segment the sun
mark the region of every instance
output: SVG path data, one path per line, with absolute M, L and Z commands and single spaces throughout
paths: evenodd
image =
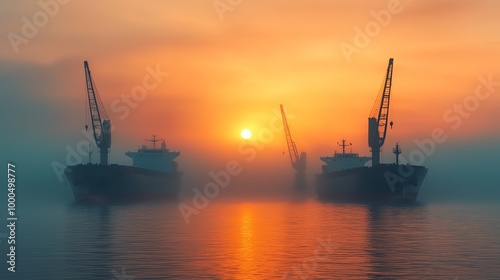
M 251 138 L 252 133 L 251 132 L 250 130 L 246 129 L 245 129 L 241 131 L 241 136 L 243 139 L 247 139 Z

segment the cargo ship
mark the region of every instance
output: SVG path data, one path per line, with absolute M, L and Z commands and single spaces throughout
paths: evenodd
M 393 64 L 393 58 L 390 58 L 385 80 L 368 120 L 368 143 L 372 153 L 372 157 L 361 157 L 356 153 L 345 153 L 346 143 L 342 140 L 343 153 L 335 153 L 333 157 L 321 157 L 320 159 L 326 164 L 322 166 L 322 173 L 316 176 L 315 186 L 317 195 L 320 200 L 361 201 L 415 202 L 428 170 L 425 166 L 398 163 L 401 149 L 398 143 L 393 151 L 396 156 L 396 162 L 392 164 L 380 164 L 380 152 L 386 138 L 388 125 L 392 128 L 393 122 L 388 123 L 389 119 L 389 109 L 392 84 Z
M 322 174 L 316 175 L 316 193 L 321 200 L 355 201 L 378 202 L 415 202 L 417 198 L 422 183 L 427 173 L 427 168 L 420 166 L 395 163 L 393 164 L 379 164 L 371 167 L 371 157 L 360 156 L 356 153 L 346 153 L 345 151 L 341 153 L 336 153 L 331 157 L 321 157 L 321 160 L 326 164 L 322 166 Z M 395 150 L 401 152 L 399 144 L 397 144 Z
M 177 169 L 177 163 L 173 160 L 180 155 L 180 152 L 168 150 L 163 139 L 160 148 L 148 148 L 145 144 L 135 152 L 126 152 L 125 154 L 134 160 L 132 166 L 113 164 L 106 165 L 89 163 L 65 167 L 64 173 L 71 185 L 76 202 L 96 202 L 119 201 L 147 200 L 168 199 L 175 199 L 180 191 L 181 185 L 181 173 Z M 152 139 L 147 141 L 158 141 L 154 135 Z
M 108 155 L 111 144 L 111 123 L 94 84 L 87 61 L 84 61 L 84 67 L 86 78 L 88 101 L 90 116 L 95 143 L 100 151 L 100 164 L 91 164 L 91 150 L 89 146 L 89 163 L 69 166 L 65 168 L 64 173 L 71 186 L 76 202 L 99 202 L 162 199 L 176 199 L 181 189 L 181 173 L 177 169 L 177 163 L 173 160 L 179 156 L 180 152 L 167 149 L 165 141 L 161 139 L 157 139 L 155 135 L 148 141 L 152 142 L 152 149 L 144 145 L 135 152 L 124 153 L 133 160 L 132 166 L 113 164 L 108 164 Z M 156 143 L 161 141 L 160 149 L 156 147 Z M 87 130 L 88 125 L 84 125 Z

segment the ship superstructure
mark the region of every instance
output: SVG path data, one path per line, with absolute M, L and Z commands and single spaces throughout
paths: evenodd
M 131 151 L 124 153 L 133 160 L 133 167 L 141 168 L 163 172 L 177 172 L 177 163 L 173 160 L 181 154 L 177 151 L 170 151 L 166 146 L 165 140 L 161 139 L 156 139 L 156 135 L 153 135 L 151 139 L 146 140 L 153 143 L 153 147 L 148 149 L 147 145 L 144 145 L 135 152 L 131 152 Z M 156 149 L 156 143 L 161 141 L 161 147 Z
M 366 166 L 370 163 L 371 157 L 359 156 L 359 153 L 345 152 L 347 145 L 345 139 L 342 139 L 338 145 L 343 148 L 341 153 L 335 151 L 333 157 L 328 156 L 319 158 L 326 164 L 322 166 L 323 173 L 335 172 L 338 171 L 360 167 Z M 352 147 L 352 142 L 348 145 Z

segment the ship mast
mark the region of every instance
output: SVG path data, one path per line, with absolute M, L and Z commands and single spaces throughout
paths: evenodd
M 345 148 L 346 146 L 351 146 L 351 154 L 352 152 L 352 143 L 351 143 L 348 145 L 344 142 L 347 140 L 343 139 L 341 141 L 341 145 L 338 141 L 337 144 L 342 147 L 342 154 L 345 154 Z
M 86 79 L 86 83 L 88 102 L 90 111 L 90 115 L 93 132 L 94 139 L 97 146 L 100 150 L 100 165 L 108 165 L 108 157 L 109 149 L 111 146 L 111 123 L 103 104 L 100 98 L 92 78 L 88 63 L 87 61 L 84 61 L 84 68 Z M 88 125 L 85 125 L 86 130 L 88 129 Z
M 306 168 L 306 153 L 302 152 L 299 157 L 299 153 L 295 143 L 292 138 L 290 131 L 290 130 L 282 104 L 280 104 L 280 106 L 282 117 L 285 135 L 287 143 L 289 153 L 292 166 L 297 172 L 298 174 L 302 174 L 305 172 Z
M 156 139 L 156 135 L 154 134 L 152 135 L 152 139 L 147 139 L 145 140 L 153 143 L 153 149 L 156 149 L 156 142 L 164 141 L 164 139 Z
M 93 152 L 92 150 L 92 146 L 90 143 L 88 146 L 88 157 L 89 155 L 88 163 L 91 164 L 92 162 L 91 156 Z
M 397 143 L 395 147 L 394 149 L 393 147 L 393 152 L 396 156 L 396 165 L 399 165 L 399 156 L 402 152 L 402 151 L 399 144 Z
M 372 152 L 372 166 L 380 165 L 380 151 L 385 141 L 386 137 L 389 112 L 390 94 L 392 85 L 393 63 L 393 58 L 390 58 L 384 83 L 381 91 L 378 96 L 368 120 L 368 142 Z M 392 121 L 391 126 L 392 128 Z

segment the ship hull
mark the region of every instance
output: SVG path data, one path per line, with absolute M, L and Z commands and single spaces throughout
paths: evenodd
M 179 193 L 181 185 L 181 175 L 179 172 L 169 173 L 128 166 L 120 165 L 106 165 L 88 164 L 86 165 L 76 165 L 67 167 L 64 172 L 72 188 L 74 196 L 76 202 L 98 202 L 121 201 L 147 200 L 176 199 Z
M 406 165 L 383 164 L 373 167 L 362 167 L 320 174 L 316 176 L 316 192 L 320 200 L 359 201 L 364 201 L 368 202 L 377 201 L 402 202 L 415 202 L 417 198 L 420 188 L 424 180 L 428 170 L 422 166 Z

